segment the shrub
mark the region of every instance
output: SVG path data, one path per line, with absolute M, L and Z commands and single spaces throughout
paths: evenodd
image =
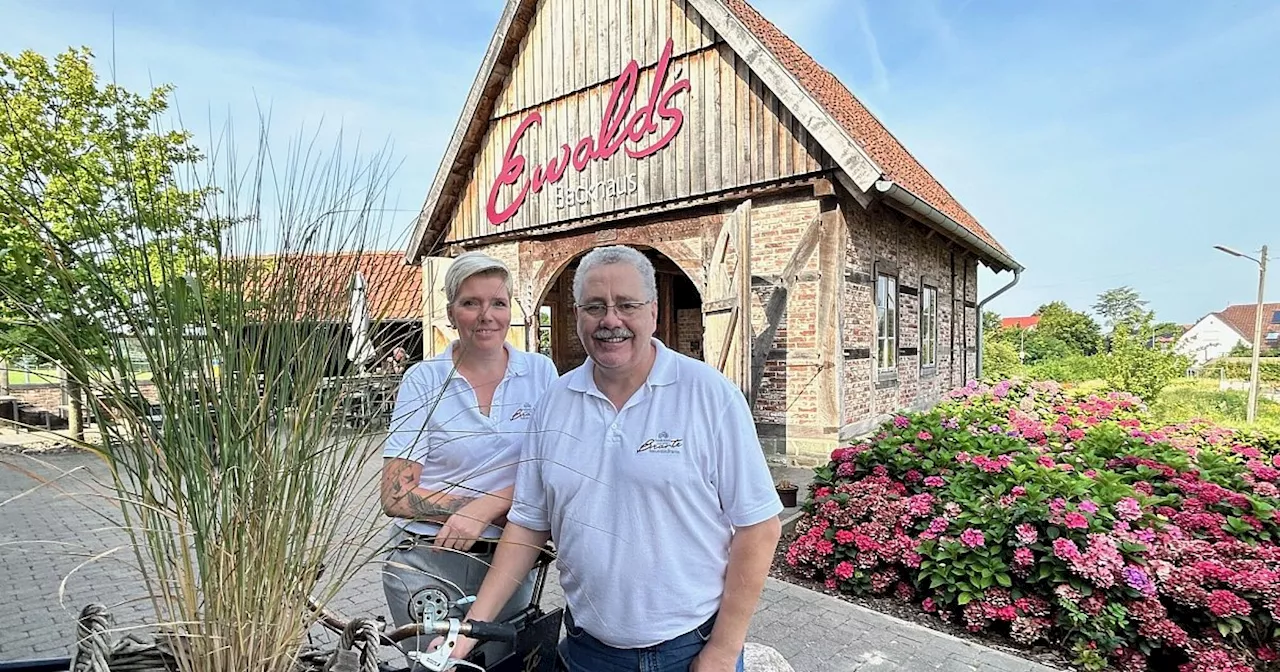
M 828 588 L 855 593 L 892 594 L 975 631 L 997 631 L 1024 643 L 1044 641 L 1071 651 L 1076 663 L 1087 668 L 1211 670 L 1245 670 L 1273 659 L 1280 606 L 1280 530 L 1277 520 L 1280 468 L 1277 445 L 1264 438 L 1202 423 L 1155 426 L 1141 401 L 1128 393 L 1078 395 L 1052 383 L 1007 382 L 961 388 L 931 412 L 894 418 L 871 441 L 835 450 L 828 465 L 819 467 L 786 561 L 800 575 L 823 581 Z
M 1102 358 L 1102 371 L 1106 380 L 1118 389 L 1131 392 L 1148 401 L 1154 401 L 1159 393 L 1167 384 L 1187 371 L 1191 362 L 1189 357 L 1176 353 L 1170 344 L 1154 343 L 1154 335 L 1149 319 L 1136 326 L 1134 331 L 1123 325 L 1113 331 L 1110 352 Z
M 1064 358 L 1038 362 L 1028 368 L 1028 377 L 1039 380 L 1051 380 L 1066 383 L 1077 383 L 1102 378 L 1104 374 L 1103 358 L 1097 356 L 1071 355 Z

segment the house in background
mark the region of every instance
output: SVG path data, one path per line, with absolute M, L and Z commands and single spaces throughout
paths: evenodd
M 1022 317 L 1006 317 L 1001 320 L 1001 328 L 1017 328 L 1027 330 L 1034 330 L 1040 320 L 1040 315 L 1033 315 Z
M 268 301 L 295 300 L 293 323 L 307 324 L 334 344 L 327 375 L 336 376 L 351 375 L 356 369 L 348 359 L 353 338 L 352 313 L 353 289 L 358 275 L 363 284 L 364 310 L 368 323 L 368 338 L 372 349 L 363 367 L 376 368 L 399 346 L 406 350 L 412 362 L 435 353 L 427 340 L 430 336 L 423 319 L 424 307 L 423 275 L 421 269 L 406 263 L 402 252 L 366 251 L 335 253 L 302 253 L 283 255 L 263 255 L 257 258 L 263 262 L 263 295 Z M 265 321 L 268 325 L 281 323 L 282 316 L 275 315 Z
M 1208 314 L 1191 326 L 1176 342 L 1174 351 L 1193 357 L 1193 363 L 1198 365 L 1229 354 L 1236 346 L 1242 344 L 1251 349 L 1254 330 L 1257 304 L 1233 304 L 1221 311 Z M 1280 349 L 1280 303 L 1265 303 L 1263 307 L 1263 352 Z

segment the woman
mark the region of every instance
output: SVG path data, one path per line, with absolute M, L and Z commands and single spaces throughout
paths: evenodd
M 510 505 L 521 444 L 535 404 L 558 375 L 549 357 L 520 351 L 505 343 L 511 319 L 510 273 L 502 262 L 477 252 L 460 255 L 445 273 L 448 318 L 459 335 L 441 355 L 409 367 L 401 381 L 385 447 L 380 496 L 384 513 L 394 518 L 383 584 L 394 623 L 400 626 L 420 619 L 423 605 L 451 604 L 450 614 L 461 618 L 466 609 L 453 603 L 476 594 L 489 567 Z M 530 604 L 533 575 L 524 580 L 501 617 L 508 617 Z M 510 646 L 491 642 L 484 651 L 490 663 L 509 652 Z M 415 646 L 408 643 L 403 648 L 424 650 L 432 638 L 419 638 Z

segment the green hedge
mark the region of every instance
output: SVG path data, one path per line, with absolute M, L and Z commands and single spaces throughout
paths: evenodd
M 1250 376 L 1251 358 L 1223 358 L 1207 363 L 1200 372 L 1201 377 L 1219 378 L 1221 371 L 1225 369 L 1227 378 L 1237 380 L 1248 380 Z M 1280 357 L 1262 357 L 1259 364 L 1260 377 L 1263 382 L 1280 383 Z

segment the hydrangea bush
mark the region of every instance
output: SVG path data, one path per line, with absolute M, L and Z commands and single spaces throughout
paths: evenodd
M 1202 424 L 1151 427 L 1142 401 L 1129 394 L 1082 395 L 1069 392 L 1054 383 L 1006 381 L 958 389 L 931 412 L 893 418 L 872 440 L 836 450 L 817 473 L 785 560 L 796 574 L 824 582 L 828 589 L 860 594 L 894 595 L 975 631 L 1001 632 L 1024 644 L 1043 643 L 1064 649 L 1082 668 L 1195 672 L 1277 669 L 1280 633 L 1279 447 L 1264 438 Z

